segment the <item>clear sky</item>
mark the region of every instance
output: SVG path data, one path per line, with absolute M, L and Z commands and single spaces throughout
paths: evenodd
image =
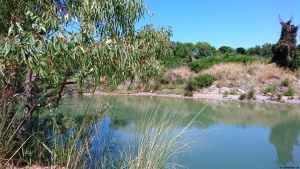
M 146 23 L 150 23 L 156 26 L 171 26 L 173 33 L 172 41 L 191 42 L 205 41 L 217 47 L 224 45 L 235 47 L 251 47 L 257 45 L 261 45 L 265 43 L 275 43 L 279 40 L 280 33 L 279 14 L 283 20 L 287 20 L 293 17 L 294 24 L 300 25 L 300 0 L 145 0 L 146 3 L 153 15 L 151 18 L 147 17 L 142 20 L 138 25 L 139 26 Z M 300 44 L 300 37 L 298 34 L 297 39 Z

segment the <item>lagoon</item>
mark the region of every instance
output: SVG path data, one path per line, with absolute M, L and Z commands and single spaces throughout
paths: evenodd
M 109 109 L 107 109 L 108 115 L 104 119 L 99 119 L 102 123 L 101 133 L 111 134 L 113 145 L 119 148 L 134 144 L 140 129 L 141 129 L 145 118 L 159 120 L 159 116 L 152 117 L 150 112 L 157 112 L 158 115 L 167 112 L 171 113 L 176 119 L 180 119 L 180 125 L 173 131 L 179 131 L 185 127 L 196 115 L 199 115 L 192 123 L 182 136 L 181 142 L 189 144 L 184 150 L 172 157 L 169 163 L 176 163 L 178 168 L 203 169 L 269 169 L 292 168 L 300 168 L 300 107 L 295 105 L 274 105 L 231 102 L 204 101 L 198 100 L 172 98 L 144 97 L 106 96 L 104 97 L 95 97 L 71 98 L 65 99 L 59 110 L 71 114 L 78 110 L 89 107 L 89 110 L 95 111 L 104 105 L 108 105 Z M 93 141 L 94 156 L 100 156 L 96 150 L 105 140 L 98 139 Z M 111 152 L 118 152 L 118 148 L 112 148 Z

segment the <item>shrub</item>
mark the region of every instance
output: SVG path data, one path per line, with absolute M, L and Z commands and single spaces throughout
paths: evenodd
M 226 91 L 223 93 L 223 98 L 228 97 L 229 93 L 230 92 Z
M 287 96 L 293 96 L 294 94 L 294 90 L 292 88 L 288 88 L 288 90 L 282 95 Z
M 162 61 L 163 65 L 168 68 L 175 68 L 179 66 L 181 64 L 182 60 L 181 58 L 174 56 L 167 56 L 163 58 Z
M 247 99 L 249 100 L 253 99 L 254 101 L 256 99 L 255 94 L 255 92 L 253 88 L 247 93 Z
M 240 54 L 244 54 L 242 55 L 246 54 L 246 49 L 241 47 L 240 47 L 236 49 L 236 53 Z
M 170 83 L 170 80 L 164 77 L 163 77 L 161 78 L 160 79 L 160 83 L 165 85 Z
M 184 96 L 191 97 L 193 96 L 193 93 L 196 89 L 195 81 L 191 79 L 190 78 L 187 82 L 185 89 L 185 91 Z
M 202 75 L 200 75 L 195 78 L 195 85 L 200 88 L 211 86 L 215 80 L 215 79 L 212 75 L 206 74 Z
M 281 102 L 282 98 L 282 95 L 278 93 L 279 94 L 273 95 L 271 96 L 271 100 L 279 102 Z
M 180 77 L 177 78 L 173 80 L 172 79 L 172 84 L 176 85 L 180 85 L 184 83 L 185 81 L 185 79 Z
M 243 93 L 243 95 L 242 93 L 239 97 L 239 100 L 245 100 L 247 96 L 247 95 Z
M 191 61 L 188 65 L 189 69 L 195 72 L 197 72 L 201 70 L 202 69 L 201 66 L 200 62 L 196 61 L 192 62 Z
M 187 81 L 187 83 L 185 89 L 185 91 L 191 91 L 192 92 L 196 90 L 196 85 L 194 80 L 190 79 Z
M 221 53 L 225 54 L 226 53 L 230 53 L 234 52 L 234 49 L 228 46 L 222 46 L 218 49 Z
M 185 58 L 192 55 L 192 57 L 195 50 L 195 47 L 193 43 L 183 43 L 177 42 L 174 44 L 174 48 L 173 52 L 175 56 L 175 57 L 184 58 Z
M 199 42 L 195 44 L 195 53 L 196 53 L 195 57 L 197 58 L 204 57 L 208 57 L 212 56 L 216 53 L 216 49 L 208 43 L 206 42 Z
M 284 79 L 281 83 L 282 86 L 287 87 L 289 86 L 289 79 Z
M 282 99 L 282 95 L 281 94 L 277 94 L 277 100 L 279 103 Z
M 273 87 L 268 87 L 264 89 L 263 93 L 266 94 L 273 94 L 275 91 L 275 86 Z
M 261 55 L 261 46 L 256 45 L 255 47 L 252 47 L 247 50 L 247 54 L 252 55 L 262 56 Z
M 239 96 L 239 100 L 245 100 L 245 99 L 249 100 L 253 99 L 254 101 L 256 99 L 255 94 L 255 92 L 252 88 L 248 93 L 244 93 Z
M 238 93 L 234 90 L 230 90 L 229 94 L 232 95 L 236 95 Z
M 193 97 L 193 92 L 189 91 L 185 91 L 184 96 L 187 97 Z
M 300 67 L 300 58 L 299 54 L 293 58 L 291 62 L 290 68 L 294 70 L 298 70 Z

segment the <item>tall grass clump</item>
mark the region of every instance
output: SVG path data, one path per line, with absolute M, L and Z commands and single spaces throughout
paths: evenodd
M 294 96 L 294 90 L 291 88 L 287 88 L 289 89 L 285 92 L 284 93 L 283 95 L 286 96 Z
M 35 165 L 59 168 L 108 168 L 115 169 L 119 168 L 126 169 L 130 169 L 175 168 L 177 162 L 171 157 L 187 149 L 187 144 L 183 142 L 182 136 L 187 129 L 198 116 L 198 113 L 190 123 L 183 127 L 179 127 L 182 121 L 177 116 L 166 109 L 158 109 L 150 110 L 143 115 L 143 120 L 135 130 L 135 135 L 134 144 L 128 143 L 129 147 L 118 148 L 112 139 L 114 131 L 112 125 L 107 128 L 103 128 L 103 124 L 106 119 L 111 119 L 108 108 L 104 107 L 95 109 L 89 108 L 75 110 L 71 105 L 71 108 L 61 108 L 56 111 L 46 113 L 41 115 L 36 122 L 31 136 L 24 142 L 20 144 L 15 139 L 1 138 L 0 153 L 1 167 L 14 167 Z M 0 125 L 0 136 L 5 136 L 6 130 L 2 122 Z M 102 134 L 107 132 L 108 129 L 109 134 Z M 102 146 L 95 145 L 95 142 L 98 144 Z M 13 146 L 15 142 L 17 146 Z
M 17 140 L 16 138 L 18 129 L 20 126 L 19 121 L 19 117 L 21 112 L 20 108 L 22 107 L 20 105 L 19 108 L 15 110 L 11 108 L 12 109 L 9 108 L 10 104 L 2 103 L 1 102 L 0 111 L 1 111 L 0 116 L 0 168 L 8 167 L 7 166 L 11 163 L 19 162 L 18 161 L 21 157 L 20 158 L 20 153 L 21 149 L 25 146 L 28 141 L 33 135 L 29 136 L 29 139 L 22 141 Z M 13 116 L 11 118 L 9 114 L 10 113 L 3 113 L 7 111 L 5 110 L 11 110 L 15 112 Z
M 193 94 L 194 92 L 197 88 L 195 82 L 192 78 L 189 78 L 185 87 L 185 91 L 184 96 L 189 97 L 193 97 Z
M 17 138 L 18 124 L 20 125 L 20 121 L 18 121 L 19 113 L 14 116 L 11 121 L 5 122 L 1 116 L 0 121 L 0 168 L 14 167 L 36 165 L 52 167 L 52 166 L 56 166 L 68 168 L 83 168 L 88 165 L 86 163 L 90 157 L 90 153 L 89 151 L 91 144 L 93 132 L 93 124 L 104 115 L 104 108 L 100 109 L 96 112 L 85 107 L 84 110 L 73 111 L 72 114 L 64 114 L 67 112 L 51 111 L 41 112 L 40 116 L 36 117 L 35 118 L 31 125 L 34 126 L 29 137 L 25 141 L 21 141 Z
M 276 87 L 274 86 L 272 87 L 268 87 L 263 90 L 263 93 L 266 94 L 274 94 L 276 90 Z
M 136 146 L 127 150 L 124 154 L 126 154 L 122 164 L 121 168 L 138 169 L 153 169 L 174 168 L 177 166 L 175 161 L 171 161 L 175 155 L 182 152 L 187 151 L 188 143 L 184 143 L 184 141 L 182 137 L 186 130 L 199 115 L 201 112 L 196 115 L 193 120 L 191 120 L 189 124 L 182 128 L 179 127 L 182 121 L 177 117 L 173 117 L 172 113 L 166 112 L 161 112 L 157 110 L 148 112 L 145 116 L 142 123 L 142 127 L 138 134 L 137 142 L 135 144 Z

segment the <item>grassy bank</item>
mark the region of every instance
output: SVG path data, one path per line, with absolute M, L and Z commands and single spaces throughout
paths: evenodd
M 268 100 L 272 101 L 281 102 L 284 96 L 289 97 L 286 99 L 299 99 L 300 93 L 300 75 L 299 71 L 292 71 L 288 69 L 280 67 L 275 64 L 270 64 L 266 59 L 259 59 L 252 62 L 238 63 L 233 62 L 223 63 L 215 63 L 204 69 L 198 72 L 192 71 L 188 66 L 180 66 L 180 67 L 167 70 L 164 75 L 156 79 L 145 85 L 137 83 L 133 83 L 130 87 L 125 83 L 117 87 L 113 90 L 100 89 L 99 91 L 125 94 L 126 93 L 149 92 L 159 94 L 171 94 L 191 96 L 194 94 L 211 94 L 215 95 L 217 94 L 222 95 L 225 97 L 232 95 L 238 95 L 238 96 L 246 94 L 250 92 L 254 95 L 259 95 Z
M 27 140 L 23 142 L 9 138 L 14 138 L 6 131 L 10 128 L 1 123 L 0 128 L 0 161 L 1 168 L 9 168 L 36 167 L 44 166 L 48 167 L 52 166 L 68 168 L 136 168 L 142 169 L 163 168 L 174 168 L 176 161 L 169 162 L 173 155 L 180 152 L 185 148 L 186 144 L 181 144 L 181 137 L 186 128 L 179 131 L 175 130 L 182 121 L 172 115 L 167 108 L 165 112 L 158 111 L 158 109 L 151 109 L 145 114 L 141 130 L 136 130 L 134 144 L 124 143 L 129 145 L 121 148 L 117 147 L 113 139 L 113 125 L 106 126 L 107 120 L 111 120 L 109 110 L 109 104 L 104 103 L 100 106 L 89 106 L 85 103 L 78 107 L 74 105 L 63 106 L 54 112 L 49 112 L 42 114 L 35 122 L 34 134 Z M 93 142 L 98 144 L 102 146 L 93 146 Z

